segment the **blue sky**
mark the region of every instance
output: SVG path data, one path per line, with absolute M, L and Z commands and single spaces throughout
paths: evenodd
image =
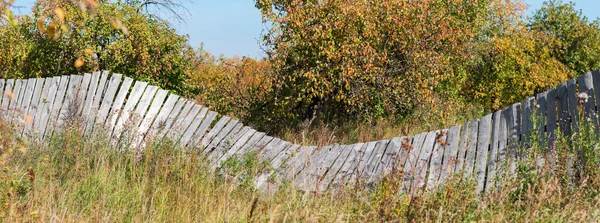
M 189 10 L 190 14 L 186 16 L 186 23 L 174 23 L 175 27 L 180 34 L 185 34 L 189 35 L 192 46 L 197 48 L 204 42 L 204 48 L 215 55 L 223 55 L 229 57 L 236 55 L 241 56 L 247 56 L 255 58 L 261 58 L 263 54 L 259 44 L 262 27 L 260 13 L 254 6 L 254 0 L 192 0 L 184 5 Z M 593 20 L 600 16 L 600 0 L 575 0 L 576 8 L 581 9 L 584 15 Z M 35 0 L 16 0 L 15 5 L 26 6 L 21 12 L 26 14 Z M 529 10 L 530 12 L 541 7 L 545 0 L 525 0 L 530 6 Z

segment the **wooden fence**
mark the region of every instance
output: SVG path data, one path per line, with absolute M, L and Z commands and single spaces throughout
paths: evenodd
M 541 145 L 551 145 L 556 138 L 555 130 L 560 129 L 561 134 L 568 135 L 578 130 L 580 113 L 597 125 L 600 106 L 600 90 L 600 71 L 595 71 L 560 84 L 553 88 L 476 120 L 471 121 L 445 129 L 385 140 L 347 145 L 332 145 L 320 147 L 301 145 L 266 135 L 228 116 L 218 117 L 217 113 L 193 102 L 143 82 L 105 71 L 88 74 L 41 78 L 0 80 L 0 115 L 23 136 L 35 140 L 41 140 L 58 131 L 76 117 L 83 121 L 86 133 L 100 130 L 119 142 L 125 141 L 132 147 L 144 147 L 146 140 L 168 138 L 180 146 L 196 149 L 205 154 L 213 170 L 218 169 L 223 161 L 232 158 L 238 158 L 250 152 L 257 152 L 261 161 L 268 161 L 273 166 L 255 179 L 256 187 L 265 188 L 275 185 L 269 179 L 283 179 L 292 181 L 301 190 L 321 191 L 358 182 L 375 182 L 387 174 L 402 174 L 404 190 L 408 192 L 436 188 L 452 175 L 475 178 L 478 192 L 488 191 L 495 186 L 495 182 L 506 170 L 515 172 L 515 163 L 502 161 L 520 159 L 527 151 L 523 150 L 534 133 Z M 541 117 L 533 128 L 532 116 Z M 549 153 L 553 147 L 547 146 Z

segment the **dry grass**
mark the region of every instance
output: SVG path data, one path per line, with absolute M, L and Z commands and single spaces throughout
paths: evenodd
M 0 166 L 0 221 L 11 222 L 198 222 L 374 222 L 382 221 L 405 222 L 485 221 L 494 222 L 516 221 L 521 222 L 541 221 L 545 222 L 600 221 L 600 171 L 596 171 L 598 162 L 581 162 L 571 167 L 577 174 L 569 176 L 565 157 L 571 157 L 577 154 L 573 148 L 584 149 L 587 159 L 591 161 L 600 157 L 594 152 L 599 141 L 593 131 L 584 131 L 569 142 L 563 139 L 556 146 L 560 161 L 550 169 L 538 168 L 534 161 L 518 163 L 518 177 L 511 178 L 506 175 L 500 187 L 483 197 L 475 192 L 473 181 L 452 177 L 442 189 L 425 192 L 421 191 L 417 197 L 407 196 L 399 190 L 401 174 L 395 173 L 388 176 L 371 191 L 354 187 L 343 188 L 333 193 L 316 194 L 302 193 L 286 183 L 276 193 L 268 194 L 255 190 L 245 179 L 250 179 L 261 170 L 250 157 L 238 163 L 242 171 L 236 170 L 237 178 L 233 178 L 229 169 L 214 173 L 207 171 L 207 167 L 198 154 L 154 143 L 139 158 L 134 151 L 120 152 L 101 137 L 87 138 L 80 136 L 76 130 L 68 129 L 57 134 L 44 144 L 19 145 L 13 136 L 8 146 L 26 148 L 7 150 L 4 146 L 5 155 Z M 2 136 L 10 135 L 5 131 Z

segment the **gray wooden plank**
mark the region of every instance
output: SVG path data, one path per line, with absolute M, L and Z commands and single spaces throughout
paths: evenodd
M 349 154 L 344 164 L 340 168 L 338 172 L 335 177 L 331 183 L 331 187 L 336 187 L 345 183 L 350 179 L 353 172 L 356 168 L 360 161 L 362 155 L 364 155 L 364 149 L 365 143 L 356 143 L 358 144 L 353 144 L 346 148 L 350 150 Z
M 50 115 L 52 114 L 53 106 L 59 91 L 59 87 L 62 77 L 58 76 L 53 78 L 49 81 L 45 82 L 50 84 L 46 94 L 43 95 L 42 102 L 44 103 L 43 107 L 38 114 L 38 122 L 36 122 L 34 127 L 40 140 L 45 134 L 48 124 Z
M 113 95 L 116 93 L 117 88 L 122 76 L 123 75 L 115 73 L 111 76 L 107 89 L 106 82 L 109 75 L 109 71 L 103 71 L 100 75 L 100 81 L 96 90 L 94 94 L 94 98 L 92 102 L 92 113 L 102 107 L 105 102 L 108 103 L 109 109 L 112 104 L 110 100 L 106 101 L 107 98 L 111 99 L 113 98 L 108 96 Z M 131 77 L 128 84 L 127 77 L 122 85 L 126 85 L 128 91 L 129 85 L 132 81 Z M 114 87 L 114 85 L 116 81 L 117 87 Z M 101 72 L 93 72 L 97 74 Z
M 260 162 L 264 162 L 269 160 L 270 157 L 274 156 L 275 151 L 278 146 L 285 143 L 285 141 L 278 138 L 273 138 L 269 143 L 264 146 L 260 152 L 259 150 L 258 157 Z
M 259 156 L 259 160 L 262 162 L 269 162 L 274 158 L 283 150 L 285 146 L 290 144 L 292 144 L 288 142 L 280 139 L 279 141 L 274 140 L 266 146 L 264 147 Z
M 166 136 L 166 134 L 170 131 L 173 124 L 177 118 L 180 114 L 182 109 L 186 104 L 188 102 L 187 99 L 183 98 L 179 98 L 176 103 L 174 107 L 170 112 L 164 121 L 160 123 L 159 132 L 156 136 L 156 138 L 161 139 Z
M 485 193 L 488 193 L 493 186 L 494 186 L 493 181 L 496 176 L 496 167 L 498 160 L 499 147 L 500 139 L 500 134 L 502 133 L 501 126 L 501 120 L 503 116 L 502 111 L 503 110 L 499 110 L 493 113 L 492 122 L 491 140 L 490 143 L 489 156 L 487 164 L 488 171 L 487 171 L 485 187 Z
M 489 114 L 483 117 L 482 117 L 479 123 L 478 137 L 476 158 L 475 169 L 475 174 L 477 185 L 477 193 L 479 194 L 483 192 L 485 188 L 487 163 L 488 163 L 488 159 L 490 143 L 492 119 L 493 114 Z
M 321 164 L 324 158 L 328 155 L 335 145 L 329 145 L 317 149 L 310 157 L 308 160 L 308 165 L 304 168 L 298 169 L 294 175 L 294 183 L 298 188 L 305 191 L 308 187 L 304 185 L 309 185 L 311 181 L 313 181 L 315 171 Z M 277 138 L 274 138 L 273 141 L 278 140 Z
M 401 137 L 395 137 L 390 140 L 387 140 L 387 144 L 383 150 L 384 151 L 380 160 L 371 175 L 369 182 L 375 182 L 381 180 L 385 175 L 391 171 L 391 163 L 395 161 L 396 157 L 400 151 L 402 139 Z
M 73 118 L 76 113 L 77 109 L 77 102 L 75 98 L 83 77 L 79 75 L 71 75 L 71 78 L 69 79 L 69 83 L 66 94 L 65 93 L 65 98 L 58 114 L 58 118 L 57 123 L 55 128 L 63 128 L 62 123 Z
M 18 109 L 20 101 L 22 89 L 25 88 L 26 82 L 28 80 L 18 79 L 17 78 L 13 91 L 14 98 L 10 101 L 9 109 L 14 110 Z
M 227 116 L 223 116 L 211 129 L 202 139 L 200 143 L 202 143 L 200 145 L 204 151 L 205 150 L 208 148 L 206 148 L 214 137 L 220 132 L 223 127 L 228 123 L 231 118 Z
M 210 126 L 215 119 L 218 113 L 217 113 L 213 111 L 209 111 L 205 118 L 202 122 L 201 124 L 194 133 L 192 137 L 192 140 L 187 144 L 191 144 L 187 146 L 197 146 L 203 138 L 203 137 Z
M 259 142 L 265 135 L 265 133 L 263 132 L 255 132 L 252 136 L 248 141 L 248 142 L 243 145 L 238 150 L 234 151 L 231 150 L 227 152 L 229 153 L 233 153 L 233 154 L 228 155 L 232 157 L 238 154 L 243 156 L 244 155 L 251 149 L 249 148 L 256 146 Z
M 88 92 L 86 95 L 82 108 L 82 116 L 87 118 L 89 123 L 89 119 L 91 119 L 95 118 L 94 116 L 90 116 L 90 114 L 92 107 L 93 102 L 99 82 L 100 76 L 99 72 L 94 72 L 91 76 Z
M 219 157 L 218 165 L 234 156 L 244 145 L 256 143 L 259 139 L 252 136 L 257 135 L 258 135 L 256 130 L 255 130 L 247 126 L 243 128 L 248 130 L 243 131 L 241 131 L 245 133 L 235 142 L 220 159 Z
M 78 105 L 76 103 L 76 95 L 82 80 L 82 76 L 78 75 L 70 75 L 70 79 L 63 103 L 60 110 L 57 122 L 56 121 L 55 131 L 62 129 L 65 121 L 69 121 L 73 119 L 76 113 Z
M 439 179 L 441 175 L 443 158 L 446 141 L 447 139 L 448 129 L 443 129 L 437 133 L 432 152 L 429 170 L 429 174 L 428 172 L 427 177 L 426 189 L 430 190 L 438 187 L 439 183 Z
M 340 147 L 340 154 L 338 157 L 331 166 L 324 174 L 322 178 L 321 182 L 318 183 L 318 187 L 317 191 L 324 191 L 328 189 L 331 183 L 338 173 L 339 171 L 346 161 L 352 150 L 352 145 L 345 145 Z
M 508 140 L 507 155 L 510 159 L 510 173 L 516 173 L 516 162 L 518 158 L 518 150 L 520 146 L 520 142 L 521 120 L 521 106 L 519 102 L 510 106 L 510 110 L 508 112 L 508 119 L 507 117 L 508 125 Z
M 90 129 L 94 128 L 93 123 L 97 124 L 101 126 L 109 126 L 110 129 L 116 122 L 118 113 L 112 114 L 111 110 L 112 111 L 120 110 L 131 85 L 133 83 L 133 79 L 126 77 L 123 81 L 123 83 L 119 83 L 121 82 L 122 75 L 116 73 L 112 75 L 103 98 L 102 102 L 100 103 L 101 98 L 98 97 L 102 95 L 100 92 L 104 89 L 102 79 L 100 81 L 94 98 L 92 102 L 91 109 L 91 117 L 97 116 L 95 120 L 91 119 L 91 124 L 88 124 L 89 128 Z M 100 104 L 99 108 L 94 105 Z
M 154 121 L 148 120 L 148 122 L 143 122 L 140 128 L 141 132 L 146 131 L 144 134 L 148 133 L 151 135 L 158 135 L 159 130 L 163 129 L 166 124 L 166 120 L 174 109 L 175 105 L 180 97 L 174 94 L 170 94 L 166 101 L 165 101 L 163 106 L 157 102 L 155 106 L 154 102 L 150 109 L 159 107 L 160 111 Z M 162 90 L 157 94 L 161 94 L 159 93 L 166 90 Z M 149 126 L 145 128 L 145 124 Z
M 412 195 L 417 190 L 422 188 L 426 185 L 427 181 L 426 174 L 427 174 L 433 149 L 436 142 L 437 137 L 440 132 L 439 130 L 433 131 L 427 133 L 425 140 L 421 149 L 417 163 L 415 167 L 415 172 L 411 187 Z
M 578 132 L 579 128 L 579 118 L 580 118 L 577 99 L 577 94 L 576 83 L 575 79 L 572 79 L 567 81 L 567 94 L 569 110 L 571 127 L 571 132 L 573 133 Z
M 499 137 L 498 142 L 498 154 L 496 157 L 495 167 L 496 171 L 495 175 L 491 176 L 496 178 L 492 180 L 496 183 L 494 184 L 497 188 L 504 173 L 507 166 L 507 152 L 509 133 L 509 120 L 511 109 L 507 108 L 501 111 L 500 122 L 500 128 L 498 134 Z
M 531 144 L 531 133 L 533 125 L 532 123 L 533 113 L 533 105 L 534 97 L 529 97 L 531 98 L 524 99 L 522 103 L 521 104 L 522 113 L 521 120 L 521 145 L 523 146 L 522 151 L 518 154 L 522 158 L 526 156 L 526 152 L 529 148 Z
M 185 129 L 190 123 L 186 123 L 186 120 L 190 120 L 190 118 L 193 119 L 197 114 L 201 108 L 193 102 L 188 100 L 185 105 L 182 109 L 180 113 L 175 120 L 173 124 L 166 137 L 172 140 L 174 144 L 175 143 L 178 143 L 180 137 L 182 133 Z
M 455 173 L 462 173 L 464 170 L 464 165 L 467 151 L 469 135 L 469 122 L 465 122 L 462 127 L 461 132 L 462 137 L 460 137 L 459 151 L 458 154 L 457 158 L 457 162 L 455 166 Z
M 75 97 L 78 110 L 77 115 L 81 115 L 85 106 L 85 100 L 88 93 L 88 91 L 92 75 L 89 73 L 84 73 L 82 81 L 80 87 L 79 85 L 79 90 L 76 94 Z
M 335 145 L 332 149 L 328 151 L 323 159 L 315 167 L 313 172 L 311 173 L 307 184 L 305 184 L 300 188 L 304 188 L 305 191 L 315 191 L 319 190 L 318 185 L 321 181 L 325 175 L 330 169 L 337 159 L 341 153 L 343 147 L 340 145 Z
M 595 70 L 593 71 L 592 72 L 593 86 L 594 90 L 594 94 L 595 102 L 597 107 L 595 112 L 598 114 L 600 113 L 600 70 Z M 600 120 L 599 121 L 600 123 Z
M 113 102 L 110 110 L 107 114 L 107 119 L 104 123 L 107 130 L 112 133 L 112 131 L 116 125 L 120 114 L 121 113 L 128 93 L 132 83 L 133 79 L 126 77 L 119 89 L 119 91 Z M 102 118 L 98 117 L 96 123 L 102 123 Z M 136 82 L 136 85 L 138 85 L 138 92 L 141 85 Z M 97 113 L 100 117 L 101 112 Z
M 182 123 L 176 123 L 176 124 L 181 127 L 177 128 L 176 137 L 178 140 L 182 139 L 180 138 L 190 129 L 190 136 L 195 130 L 196 130 L 197 126 L 193 127 L 191 130 L 190 127 L 193 123 L 197 116 L 198 117 L 202 110 L 203 106 L 195 104 L 194 104 L 191 110 L 185 118 L 184 118 Z M 205 113 L 201 115 L 203 116 L 207 113 Z M 179 143 L 179 141 L 175 142 Z
M 596 114 L 594 88 L 593 83 L 592 72 L 579 76 L 577 81 L 578 85 L 578 95 L 577 93 L 578 104 L 581 104 L 582 108 L 583 118 L 588 119 L 594 126 L 597 125 L 597 119 Z
M 3 109 L 1 105 L 2 105 L 2 103 L 4 96 L 5 88 L 5 84 L 6 80 L 4 79 L 0 79 L 0 116 Z
M 479 125 L 479 120 L 473 120 L 470 124 L 469 131 L 470 129 L 469 138 L 469 144 L 467 148 L 465 160 L 464 174 L 463 177 L 465 179 L 470 178 L 473 173 L 475 169 L 475 161 L 477 149 L 478 135 L 477 136 Z
M 556 139 L 556 136 L 555 131 L 557 128 L 557 104 L 556 91 L 554 88 L 547 91 L 546 118 L 546 126 L 547 144 L 546 144 L 550 150 L 548 151 L 552 152 L 554 147 L 554 143 Z
M 14 96 L 13 88 L 15 84 L 15 80 L 13 79 L 9 79 L 7 80 L 6 81 L 6 85 L 3 92 L 2 106 L 2 110 L 6 111 L 10 108 L 9 107 L 10 102 Z
M 242 150 L 241 150 L 236 153 L 236 155 L 241 156 L 242 156 L 249 153 L 253 153 L 260 154 L 266 145 L 277 138 L 276 138 L 266 135 L 263 132 L 263 137 L 255 144 L 247 148 L 246 152 L 244 154 Z
M 546 145 L 546 141 L 547 136 L 546 131 L 547 116 L 548 92 L 550 91 L 545 91 L 538 94 L 536 97 L 535 107 L 534 108 L 536 117 L 534 121 L 533 128 L 537 130 L 538 141 L 538 145 L 545 149 Z
M 58 117 L 60 113 L 62 105 L 65 100 L 65 95 L 69 86 L 70 76 L 62 76 L 58 87 L 58 91 L 55 97 L 55 98 L 54 102 L 52 106 L 52 110 L 51 114 L 47 117 L 48 121 L 43 136 L 47 137 L 52 136 L 52 134 L 58 121 Z
M 456 165 L 458 161 L 458 150 L 459 146 L 460 136 L 461 125 L 457 125 L 453 127 L 448 131 L 447 139 L 445 147 L 446 147 L 444 152 L 441 172 L 439 181 L 442 185 L 447 178 L 451 176 L 454 172 Z
M 359 154 L 358 163 L 357 163 L 355 168 L 353 168 L 353 172 L 351 176 L 350 181 L 354 182 L 356 180 L 363 177 L 366 167 L 371 156 L 373 155 L 377 141 L 371 141 L 373 142 L 368 142 L 364 144 L 364 145 L 361 149 L 362 154 Z
M 416 171 L 416 167 L 419 162 L 420 154 L 422 148 L 426 137 L 428 132 L 424 132 L 418 134 L 414 136 L 412 147 L 408 154 L 406 162 L 404 166 L 404 181 L 403 188 L 405 192 L 410 192 L 411 190 L 413 180 L 419 175 Z
M 208 145 L 204 151 L 204 154 L 208 154 L 212 152 L 217 146 L 229 133 L 229 132 L 235 128 L 239 122 L 239 120 L 232 119 L 225 127 L 223 127 L 219 132 L 211 141 Z
M 172 108 L 175 102 L 174 97 L 170 97 L 171 101 L 168 100 L 165 102 L 165 99 L 168 93 L 168 90 L 158 90 L 147 113 L 146 113 L 137 130 L 136 138 L 134 148 L 139 148 L 142 143 L 151 126 L 158 114 L 160 109 L 164 101 L 165 103 L 164 106 L 167 107 Z
M 227 151 L 227 149 L 231 147 L 235 142 L 244 132 L 239 132 L 243 130 L 247 131 L 249 129 L 243 129 L 243 124 L 239 121 L 226 135 L 220 142 L 216 143 L 213 150 L 212 150 L 208 156 L 209 163 L 213 166 L 213 170 L 218 165 L 217 162 L 218 162 L 220 157 L 224 155 Z
M 267 184 L 267 182 L 271 175 L 272 175 L 280 170 L 280 166 L 282 165 L 284 161 L 288 159 L 291 154 L 297 149 L 301 146 L 299 145 L 294 144 L 290 144 L 285 146 L 287 147 L 279 154 L 275 157 L 271 163 L 271 170 L 258 176 L 255 181 L 255 185 L 260 189 L 264 190 Z
M 134 111 L 130 117 L 126 122 L 125 129 L 128 129 L 127 133 L 133 134 L 134 140 L 132 143 L 137 143 L 139 133 L 138 135 L 139 128 L 147 113 L 151 103 L 155 98 L 156 92 L 160 89 L 156 86 L 147 86 L 143 94 Z M 159 99 L 162 103 L 164 97 Z
M 400 138 L 402 138 L 401 145 L 401 149 L 399 154 L 396 158 L 394 165 L 392 167 L 392 171 L 398 174 L 401 170 L 403 174 L 404 169 L 404 166 L 407 165 L 408 156 L 413 147 L 413 143 L 414 137 L 410 136 L 404 136 Z
M 285 170 L 283 178 L 287 180 L 291 180 L 295 177 L 297 173 L 301 172 L 305 167 L 309 165 L 311 156 L 312 156 L 315 151 L 317 147 L 315 146 L 303 146 L 298 149 L 298 153 L 294 156 L 294 159 L 290 162 L 288 164 Z
M 179 142 L 181 147 L 185 147 L 189 142 L 196 131 L 204 119 L 206 115 L 208 112 L 208 108 L 204 107 L 194 119 L 191 124 L 188 128 L 183 134 Z
M 32 100 L 34 91 L 36 87 L 36 83 L 38 82 L 36 78 L 29 78 L 27 84 L 26 89 L 25 87 L 24 97 L 20 105 L 20 111 L 23 113 L 22 116 L 28 115 L 28 111 Z
M 115 113 L 120 113 L 119 117 L 113 130 L 112 137 L 116 138 L 120 137 L 123 130 L 124 130 L 126 122 L 129 121 L 131 114 L 134 110 L 135 105 L 138 103 L 148 84 L 145 82 L 137 81 L 127 99 L 127 101 L 122 110 Z
M 387 145 L 388 145 L 390 140 L 378 140 L 376 144 L 374 152 L 370 159 L 367 162 L 367 166 L 365 172 L 365 178 L 368 180 L 375 176 L 375 171 L 376 173 L 377 168 L 380 164 L 386 149 Z
M 570 119 L 568 104 L 568 100 L 567 83 L 566 82 L 559 84 L 556 88 L 556 94 L 558 121 L 558 129 L 559 127 L 561 133 L 565 136 L 569 136 L 571 132 Z
M 44 86 L 45 79 L 41 78 L 37 78 L 35 87 L 30 105 L 25 112 L 25 114 L 29 115 L 29 119 L 26 118 L 25 128 L 23 132 L 21 133 L 24 135 L 31 136 L 31 134 L 34 123 L 38 121 L 36 118 L 38 109 L 41 106 L 40 101 L 43 96 L 42 95 L 42 90 Z
M 403 150 L 402 147 L 406 137 L 402 136 L 403 137 L 393 137 L 388 146 L 392 150 L 387 150 L 382 160 L 385 166 L 378 171 L 380 176 L 385 177 L 386 175 L 396 171 L 399 167 L 399 160 L 405 160 L 407 150 Z
M 9 104 L 8 110 L 9 110 L 7 117 L 6 123 L 11 124 L 14 116 L 16 116 L 16 110 L 18 107 L 18 103 L 19 97 L 23 83 L 24 80 L 20 79 L 17 79 L 13 88 L 12 94 L 13 96 L 10 101 Z

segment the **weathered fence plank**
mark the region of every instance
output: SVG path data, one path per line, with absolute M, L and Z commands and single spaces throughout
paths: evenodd
M 256 143 L 259 139 L 252 137 L 256 135 L 257 131 L 251 128 L 246 126 L 247 130 L 245 130 L 245 133 L 236 141 L 234 145 L 229 148 L 225 154 L 219 160 L 217 164 L 220 165 L 220 163 L 229 159 L 241 149 L 244 145 L 249 144 Z
M 47 123 L 44 132 L 41 134 L 44 136 L 51 136 L 55 126 L 58 120 L 56 117 L 58 117 L 62 104 L 65 99 L 64 97 L 66 93 L 70 77 L 71 76 L 62 76 L 58 87 L 58 91 L 55 97 L 54 102 L 52 106 L 52 110 L 51 114 L 47 117 L 45 117 L 49 120 Z
M 239 122 L 239 120 L 232 119 L 228 124 L 222 128 L 219 132 L 206 147 L 204 151 L 205 154 L 211 153 L 216 146 L 228 135 L 230 131 L 234 129 Z
M 575 79 L 571 79 L 567 81 L 567 94 L 569 111 L 570 117 L 571 129 L 571 133 L 578 132 L 579 128 L 579 113 L 577 95 L 576 81 Z
M 89 87 L 91 79 L 91 74 L 89 73 L 84 73 L 82 81 L 78 91 L 75 97 L 77 102 L 75 103 L 79 106 L 77 106 L 77 115 L 80 116 L 85 106 L 85 101 Z
M 120 138 L 121 134 L 125 127 L 126 122 L 129 121 L 131 112 L 133 111 L 135 105 L 138 103 L 148 84 L 145 82 L 137 81 L 134 86 L 131 92 L 127 98 L 127 101 L 124 106 L 122 110 L 114 112 L 120 113 L 118 120 L 114 128 L 112 136 L 116 138 Z
M 8 112 L 8 111 L 11 98 L 11 94 L 13 98 L 14 96 L 13 89 L 14 83 L 14 79 L 11 79 L 7 80 L 5 85 L 6 85 L 3 92 L 2 104 L 1 105 L 2 110 L 6 112 L 6 116 Z
M 196 131 L 204 119 L 206 115 L 208 112 L 208 108 L 204 107 L 194 119 L 190 126 L 188 128 L 183 134 L 180 140 L 179 144 L 181 147 L 185 147 L 189 142 Z
M 460 138 L 461 125 L 457 125 L 449 129 L 448 133 L 445 147 L 446 147 L 444 152 L 441 172 L 439 181 L 442 185 L 445 181 L 445 180 L 453 174 L 457 164 L 458 160 L 457 155 L 458 157 L 458 150 Z
M 411 189 L 411 194 L 414 194 L 418 189 L 423 189 L 427 182 L 426 174 L 427 174 L 432 153 L 434 147 L 436 143 L 436 140 L 441 131 L 438 130 L 436 131 L 432 131 L 428 132 L 426 136 L 418 158 L 416 167 L 415 168 L 415 176 L 413 179 Z
M 487 168 L 490 141 L 491 131 L 492 114 L 489 114 L 481 118 L 479 126 L 477 148 L 475 174 L 477 185 L 477 194 L 482 193 L 485 188 L 486 166 Z
M 596 114 L 600 113 L 600 70 L 594 70 L 596 71 L 592 71 L 593 86 L 594 90 L 594 94 L 595 102 L 597 107 L 595 113 L 596 111 Z M 599 122 L 600 124 L 600 120 L 596 120 Z M 598 126 L 596 126 L 597 128 L 598 130 Z
M 465 164 L 463 177 L 464 179 L 468 179 L 473 174 L 475 167 L 475 161 L 477 150 L 478 134 L 479 120 L 473 120 L 470 124 L 469 131 L 470 129 L 469 138 L 469 143 L 467 147 L 465 160 Z
M 356 168 L 360 161 L 360 157 L 365 153 L 363 149 L 365 144 L 363 143 L 359 143 L 350 145 L 347 149 L 351 150 L 348 156 L 346 162 L 342 166 L 331 183 L 331 186 L 337 186 L 343 184 L 348 181 L 351 177 L 352 173 Z
M 201 142 L 201 146 L 203 150 L 206 150 L 206 148 L 209 144 L 212 139 L 216 136 L 227 123 L 231 118 L 227 116 L 223 116 L 211 129 L 202 139 Z
M 520 139 L 521 123 L 521 111 L 520 113 L 521 106 L 519 102 L 510 106 L 509 108 L 507 122 L 508 120 L 508 146 L 507 155 L 511 158 L 510 165 L 510 173 L 516 173 L 516 164 L 518 157 L 518 151 Z
M 404 166 L 404 181 L 403 188 L 405 192 L 410 192 L 411 190 L 412 183 L 415 177 L 417 163 L 419 162 L 419 156 L 424 143 L 427 132 L 423 132 L 414 136 L 413 144 L 411 149 L 407 157 L 406 163 Z
M 330 185 L 330 184 L 336 176 L 346 161 L 352 150 L 352 145 L 343 145 L 345 146 L 340 146 L 340 154 L 333 164 L 326 172 L 318 186 L 318 191 L 324 191 L 328 189 Z
M 192 141 L 190 146 L 197 146 L 200 142 L 206 132 L 216 117 L 218 113 L 211 111 L 209 111 L 206 117 L 196 131 L 192 137 L 192 139 L 196 139 Z
M 37 78 L 36 81 L 35 87 L 30 105 L 28 107 L 25 112 L 26 116 L 25 123 L 25 127 L 23 130 L 22 134 L 23 136 L 27 135 L 31 135 L 31 131 L 33 127 L 35 121 L 37 121 L 36 117 L 38 109 L 40 105 L 40 101 L 42 97 L 42 91 L 45 81 L 45 79 L 41 78 Z
M 59 75 L 58 77 L 54 77 L 46 81 L 46 89 L 43 90 L 44 93 L 42 98 L 41 103 L 43 103 L 43 107 L 41 108 L 36 116 L 36 120 L 34 123 L 34 132 L 38 135 L 37 139 L 41 139 L 45 134 L 46 127 L 49 120 L 49 115 L 52 114 L 53 105 L 56 97 L 60 82 L 61 78 Z
M 173 124 L 182 111 L 183 108 L 187 102 L 187 99 L 183 98 L 178 98 L 178 99 L 175 105 L 166 118 L 163 123 L 157 123 L 161 126 L 157 126 L 160 131 L 156 136 L 157 139 L 162 140 L 167 134 L 171 129 L 174 124 Z
M 597 124 L 596 110 L 595 105 L 595 99 L 593 81 L 591 72 L 583 75 L 579 76 L 577 80 L 579 93 L 578 94 L 578 104 L 582 104 L 582 112 L 583 118 L 589 119 L 589 121 L 595 125 Z
M 448 128 L 438 131 L 435 139 L 433 148 L 431 158 L 427 180 L 426 189 L 429 190 L 433 189 L 438 186 L 439 179 L 442 171 L 442 162 L 448 132 Z
M 174 105 L 176 96 L 174 97 L 169 97 L 165 103 L 165 101 L 168 91 L 164 90 L 158 90 L 147 113 L 146 113 L 137 130 L 136 138 L 135 143 L 133 147 L 138 148 L 141 144 L 156 118 L 156 121 L 159 121 L 157 117 L 159 113 L 159 109 L 163 106 L 163 101 L 165 106 L 162 108 L 172 109 L 173 105 Z M 169 112 L 164 112 L 167 113 Z
M 131 88 L 132 79 L 125 78 L 124 84 L 120 85 L 119 91 L 114 101 L 110 110 L 110 115 L 106 123 L 107 130 L 111 132 L 116 124 L 119 116 L 122 111 L 123 105 L 128 92 L 129 92 L 130 86 Z M 137 92 L 141 86 L 140 84 L 136 83 L 137 87 Z M 97 100 L 94 100 L 94 104 L 95 102 Z M 136 89 L 135 86 L 134 89 Z M 102 121 L 101 118 L 100 121 Z
M 556 87 L 556 99 L 558 106 L 557 105 L 558 121 L 558 127 L 564 136 L 568 136 L 571 132 L 570 119 L 568 104 L 568 100 L 567 83 L 563 82 Z
M 303 146 L 298 149 L 299 152 L 295 155 L 293 160 L 290 162 L 288 164 L 284 171 L 284 177 L 285 179 L 294 180 L 294 179 L 297 175 L 299 173 L 303 170 L 310 164 L 311 160 L 311 158 L 317 148 L 316 146 Z
M 499 111 L 494 112 L 492 118 L 492 126 L 490 146 L 489 153 L 489 157 L 487 163 L 487 172 L 485 186 L 485 193 L 488 193 L 491 187 L 493 187 L 492 182 L 496 175 L 496 164 L 498 161 L 499 145 L 502 132 L 503 132 L 501 128 L 502 110 L 497 110 Z
M 469 126 L 470 122 L 466 122 L 463 124 L 462 131 L 462 137 L 460 137 L 460 141 L 459 150 L 457 158 L 457 163 L 454 172 L 458 174 L 462 174 L 464 170 L 465 160 L 468 147 L 469 133 Z
M 369 180 L 373 177 L 378 166 L 381 162 L 382 157 L 385 152 L 387 145 L 389 142 L 389 140 L 379 140 L 381 141 L 377 141 L 375 148 L 374 153 L 371 157 L 367 163 L 366 172 L 364 173 L 366 173 L 365 177 Z
M 92 131 L 96 124 L 103 127 L 106 126 L 114 126 L 112 119 L 116 121 L 116 115 L 114 114 L 107 120 L 109 113 L 112 109 L 119 110 L 122 105 L 126 95 L 133 81 L 133 79 L 127 77 L 124 79 L 122 84 L 120 84 L 122 76 L 121 74 L 113 74 L 106 89 L 106 92 L 102 98 L 102 93 L 100 92 L 104 90 L 103 80 L 106 81 L 105 75 L 102 76 L 95 93 L 90 109 L 90 116 L 95 118 L 91 118 L 86 126 L 86 132 Z M 117 96 L 117 90 L 119 91 Z M 103 102 L 100 102 L 101 98 Z

